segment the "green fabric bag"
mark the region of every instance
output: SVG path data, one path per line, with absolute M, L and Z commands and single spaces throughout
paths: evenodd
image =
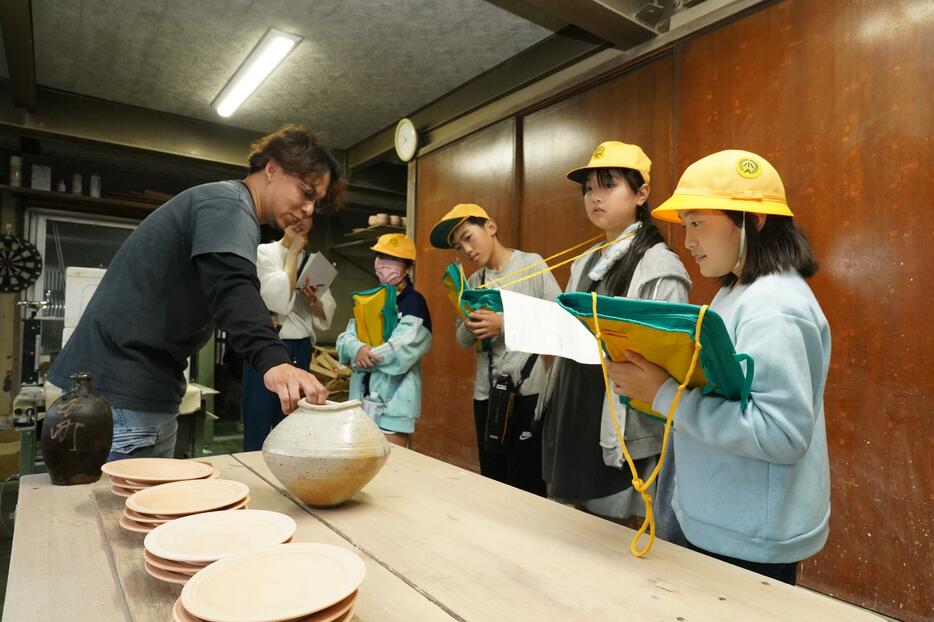
M 442 282 L 447 289 L 449 298 L 460 316 L 466 320 L 470 312 L 486 308 L 496 312 L 503 312 L 502 300 L 498 289 L 470 289 L 466 277 L 460 264 L 452 262 L 446 269 L 442 276 Z
M 487 309 L 497 312 L 503 312 L 501 296 L 498 289 L 470 289 L 460 263 L 452 262 L 446 269 L 442 277 L 442 282 L 447 289 L 449 298 L 462 319 L 466 321 L 469 314 L 474 311 L 482 309 Z M 488 338 L 477 342 L 477 351 L 487 351 L 491 349 L 493 340 Z
M 376 347 L 388 341 L 398 322 L 397 301 L 397 291 L 395 286 L 383 284 L 378 287 L 350 294 L 353 301 L 353 312 L 357 328 L 357 338 L 372 347 Z
M 665 369 L 680 383 L 684 382 L 694 350 L 694 336 L 701 306 L 688 304 L 602 296 L 597 295 L 597 314 L 604 350 L 610 359 L 616 361 L 624 360 L 623 351 L 632 350 Z M 702 389 L 705 394 L 715 394 L 733 400 L 739 400 L 744 408 L 749 398 L 754 374 L 754 360 L 747 354 L 737 354 L 721 317 L 708 308 L 705 313 L 700 333 L 701 350 L 698 364 L 687 386 Z M 591 332 L 595 333 L 592 294 L 583 292 L 560 294 L 556 302 L 584 323 Z M 621 401 L 644 413 L 665 421 L 666 415 L 652 411 L 651 404 L 623 397 Z M 744 360 L 746 365 L 745 374 L 741 365 Z

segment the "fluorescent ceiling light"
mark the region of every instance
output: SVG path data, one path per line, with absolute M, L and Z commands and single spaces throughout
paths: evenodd
M 221 117 L 230 117 L 242 104 L 263 82 L 303 38 L 270 28 L 222 90 L 215 101 L 215 108 Z

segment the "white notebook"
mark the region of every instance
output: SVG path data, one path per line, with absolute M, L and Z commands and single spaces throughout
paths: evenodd
M 296 288 L 301 289 L 306 283 L 306 277 L 308 280 L 308 284 L 323 289 L 330 287 L 331 284 L 337 275 L 337 271 L 334 265 L 320 252 L 316 252 L 306 261 L 304 266 L 296 281 Z

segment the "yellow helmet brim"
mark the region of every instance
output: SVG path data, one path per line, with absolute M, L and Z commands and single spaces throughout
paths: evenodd
M 784 201 L 767 198 L 731 196 L 717 196 L 705 194 L 676 193 L 652 211 L 652 216 L 661 221 L 681 224 L 682 220 L 677 213 L 681 211 L 713 210 L 736 211 L 793 217 L 793 213 Z

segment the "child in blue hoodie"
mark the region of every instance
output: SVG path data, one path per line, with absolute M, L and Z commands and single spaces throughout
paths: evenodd
M 685 244 L 705 277 L 719 278 L 723 285 L 709 306 L 722 317 L 737 350 L 754 359 L 754 375 L 748 405 L 690 388 L 684 391 L 673 417 L 673 433 L 677 470 L 673 506 L 679 523 L 692 548 L 791 585 L 795 584 L 798 562 L 817 553 L 827 540 L 830 509 L 830 482 L 823 399 L 831 352 L 830 326 L 805 279 L 814 274 L 818 266 L 807 239 L 793 221 L 779 174 L 769 162 L 754 153 L 730 149 L 705 157 L 686 169 L 672 197 L 652 212 L 656 218 L 685 226 Z M 664 370 L 630 351 L 625 362 L 609 363 L 608 370 L 618 393 L 651 403 L 655 412 L 668 413 L 680 384 Z
M 389 338 L 379 346 L 373 347 L 360 340 L 355 319 L 350 320 L 344 332 L 339 335 L 336 345 L 340 362 L 352 367 L 349 397 L 355 400 L 370 396 L 379 403 L 378 424 L 391 443 L 407 447 L 420 413 L 422 376 L 420 361 L 430 348 L 432 340 L 431 316 L 425 298 L 415 289 L 409 274 L 415 260 L 416 248 L 413 240 L 401 234 L 382 235 L 372 248 L 376 253 L 374 271 L 381 284 L 395 286 L 398 321 Z

